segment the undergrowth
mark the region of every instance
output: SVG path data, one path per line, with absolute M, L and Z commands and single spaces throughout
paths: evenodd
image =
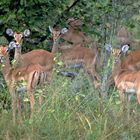
M 29 106 L 28 102 L 24 102 L 24 106 L 22 111 L 22 122 L 17 116 L 17 121 L 15 125 L 13 124 L 12 119 L 12 111 L 10 107 L 8 108 L 1 107 L 0 120 L 0 139 L 3 140 L 78 140 L 139 140 L 140 134 L 139 135 L 140 130 L 139 107 L 135 99 L 132 100 L 131 104 L 126 103 L 124 108 L 121 104 L 116 89 L 112 88 L 110 89 L 107 97 L 102 99 L 100 96 L 99 91 L 91 86 L 87 77 L 83 72 L 79 72 L 81 73 L 73 80 L 69 78 L 63 77 L 59 75 L 55 74 L 52 82 L 49 86 L 46 82 L 44 89 L 35 90 L 36 102 L 33 118 L 29 120 Z M 37 101 L 39 92 L 42 91 L 44 95 L 44 101 L 40 107 Z M 8 93 L 6 89 L 3 89 L 2 94 Z

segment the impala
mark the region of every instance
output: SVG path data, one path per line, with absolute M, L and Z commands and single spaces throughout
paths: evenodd
M 137 96 L 138 103 L 140 104 L 140 71 L 134 71 L 126 70 L 125 68 L 125 70 L 121 68 L 121 62 L 120 57 L 121 53 L 125 50 L 124 49 L 126 49 L 127 51 L 128 47 L 129 46 L 125 45 L 125 48 L 123 46 L 122 50 L 118 49 L 113 49 L 112 54 L 114 59 L 113 70 L 113 76 L 115 84 L 115 85 L 119 91 L 120 97 L 121 100 L 124 101 L 124 93 L 127 92 L 136 92 Z
M 34 64 L 38 64 L 43 67 L 45 67 L 45 68 L 48 73 L 48 79 L 50 82 L 51 78 L 51 73 L 53 68 L 54 60 L 53 61 L 54 56 L 53 54 L 45 50 L 41 49 L 33 50 L 27 53 L 23 54 L 21 53 L 22 47 L 22 43 L 24 35 L 26 37 L 30 35 L 30 31 L 29 30 L 25 30 L 22 34 L 22 32 L 18 33 L 17 32 L 13 32 L 12 29 L 7 29 L 6 32 L 9 36 L 13 36 L 14 38 L 14 42 L 11 42 L 9 45 L 10 48 L 15 48 L 15 53 L 14 58 L 15 60 L 14 67 L 18 67 L 22 68 L 23 67 L 27 67 L 29 65 Z
M 52 50 L 52 53 L 60 53 L 60 59 L 64 62 L 65 66 L 73 65 L 77 64 L 77 65 L 81 64 L 84 69 L 93 79 L 96 78 L 95 82 L 97 79 L 98 83 L 100 80 L 99 76 L 96 71 L 96 60 L 98 56 L 98 53 L 97 48 L 88 48 L 84 47 L 80 44 L 76 45 L 73 46 L 75 47 L 64 49 L 59 48 L 59 46 L 58 42 L 60 38 L 60 31 L 57 31 L 55 30 L 51 27 L 49 27 L 51 34 L 52 32 L 54 42 Z
M 2 70 L 3 75 L 8 87 L 10 93 L 12 97 L 12 104 L 13 114 L 13 118 L 15 121 L 16 109 L 16 102 L 18 102 L 19 101 L 18 94 L 16 91 L 17 86 L 19 81 L 26 81 L 26 83 L 25 87 L 27 90 L 27 94 L 29 97 L 30 102 L 31 112 L 33 112 L 33 108 L 35 101 L 34 102 L 34 97 L 32 93 L 32 89 L 38 85 L 40 85 L 47 81 L 47 77 L 46 68 L 45 68 L 38 64 L 33 64 L 29 65 L 26 67 L 21 67 L 14 69 L 11 66 L 9 60 L 8 50 L 8 46 L 0 46 L 0 63 L 3 65 Z

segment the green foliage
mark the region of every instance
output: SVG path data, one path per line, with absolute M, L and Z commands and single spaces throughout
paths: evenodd
M 101 42 L 106 42 L 104 41 L 110 42 L 110 38 L 114 33 L 115 28 L 118 23 L 127 23 L 128 27 L 129 26 L 135 25 L 132 19 L 133 15 L 139 15 L 138 4 L 137 0 L 130 1 L 112 0 L 100 0 L 96 1 L 90 0 L 88 2 L 85 0 L 76 0 L 78 1 L 70 0 L 54 0 L 56 1 L 50 0 L 25 0 L 15 1 L 11 0 L 5 1 L 6 0 L 1 0 L 0 5 L 1 14 L 0 19 L 0 32 L 2 35 L 6 28 L 11 28 L 16 31 L 22 31 L 27 28 L 31 29 L 32 33 L 31 39 L 33 39 L 45 36 L 49 37 L 50 33 L 48 31 L 48 25 L 57 25 L 62 27 L 67 26 L 65 22 L 68 18 L 72 17 L 76 17 L 81 19 L 84 23 L 82 30 L 97 38 Z M 38 44 L 44 48 L 48 45 L 48 42 L 42 42 Z M 32 44 L 27 44 L 28 48 Z M 37 49 L 40 46 L 36 46 Z

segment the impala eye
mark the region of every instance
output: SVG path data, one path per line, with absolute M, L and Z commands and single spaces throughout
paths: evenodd
M 22 36 L 24 35 L 20 34 L 20 38 L 24 37 Z

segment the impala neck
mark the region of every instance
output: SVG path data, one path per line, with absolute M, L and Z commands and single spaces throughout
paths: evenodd
M 58 40 L 54 40 L 52 49 L 52 53 L 57 53 L 59 48 L 59 44 L 58 46 L 59 42 L 59 40 L 57 39 Z
M 13 63 L 13 68 L 16 68 L 20 65 L 21 61 L 21 49 L 22 43 L 21 43 L 19 48 L 15 48 L 14 61 L 15 59 L 14 65 Z
M 118 76 L 121 72 L 122 68 L 121 70 L 121 60 L 119 59 L 117 60 L 115 61 L 117 62 L 114 62 L 112 70 L 113 72 L 112 73 L 113 77 L 114 77 Z

